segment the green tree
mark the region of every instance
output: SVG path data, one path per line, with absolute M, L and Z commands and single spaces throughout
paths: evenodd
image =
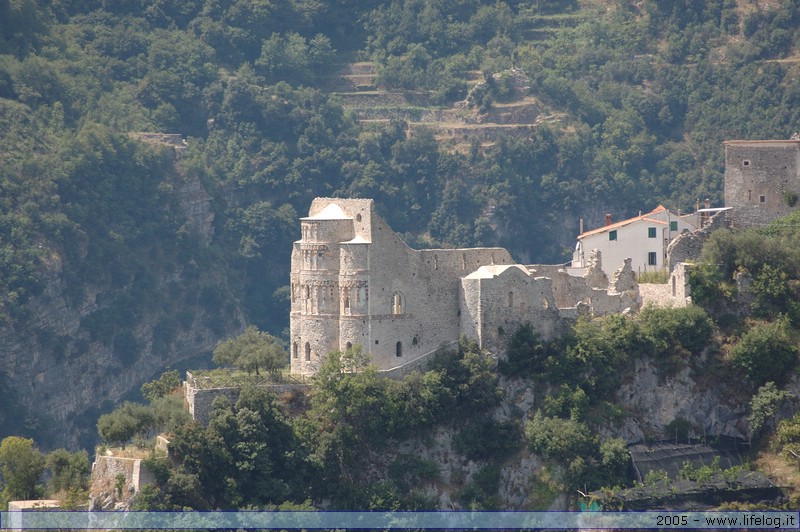
M 748 416 L 748 422 L 750 430 L 750 438 L 753 439 L 758 437 L 774 419 L 780 408 L 791 395 L 786 391 L 778 389 L 774 382 L 768 382 L 759 388 L 757 393 L 752 398 L 750 404 L 750 413 Z
M 757 323 L 751 326 L 733 346 L 730 353 L 732 365 L 755 384 L 759 386 L 771 381 L 780 383 L 787 379 L 790 371 L 797 363 L 797 350 L 796 342 L 787 318 L 784 316 L 771 323 Z
M 212 359 L 216 365 L 230 365 L 258 375 L 262 369 L 275 375 L 288 363 L 288 357 L 279 340 L 268 333 L 259 331 L 255 326 L 248 326 L 240 336 L 219 343 L 214 350 Z
M 66 495 L 72 490 L 85 491 L 88 486 L 89 475 L 91 471 L 87 452 L 85 450 L 74 452 L 70 452 L 65 449 L 57 449 L 46 455 L 46 468 L 51 472 L 47 487 L 48 491 L 51 495 L 62 493 Z
M 132 402 L 126 402 L 111 413 L 100 415 L 97 424 L 97 429 L 101 438 L 108 443 L 121 445 L 123 449 L 128 441 L 136 435 L 144 436 L 156 427 L 156 419 L 152 407 Z
M 515 331 L 510 340 L 506 353 L 506 359 L 500 363 L 498 369 L 503 373 L 510 376 L 535 376 L 545 371 L 547 359 L 551 354 L 546 343 L 542 341 L 539 334 L 535 332 L 531 323 L 527 321 Z
M 179 372 L 175 370 L 171 370 L 163 373 L 158 380 L 145 383 L 141 387 L 141 392 L 145 399 L 151 402 L 157 399 L 166 396 L 182 386 Z
M 534 452 L 559 460 L 570 461 L 580 456 L 590 456 L 595 453 L 597 446 L 595 437 L 584 423 L 576 420 L 545 416 L 538 409 L 533 418 L 526 423 L 525 432 L 527 443 Z
M 9 501 L 16 500 L 28 500 L 38 498 L 40 494 L 38 484 L 45 467 L 45 457 L 34 445 L 34 440 L 13 436 L 7 436 L 0 444 L 0 471 L 5 485 L 0 493 L 0 507 L 6 508 Z

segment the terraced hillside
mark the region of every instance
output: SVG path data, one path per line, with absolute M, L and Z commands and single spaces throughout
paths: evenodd
M 522 71 L 514 70 L 494 75 L 498 77 L 511 75 L 515 80 L 514 95 L 508 101 L 493 104 L 487 109 L 479 110 L 468 98 L 448 106 L 434 104 L 427 93 L 419 91 L 389 90 L 378 85 L 375 63 L 359 62 L 343 65 L 328 85 L 346 108 L 355 113 L 361 123 L 366 125 L 387 123 L 392 120 L 402 120 L 408 122 L 410 131 L 420 127 L 434 128 L 438 140 L 446 142 L 457 149 L 472 144 L 476 139 L 482 143 L 490 143 L 497 133 L 525 135 L 531 128 L 544 121 L 559 121 L 559 115 L 548 112 L 537 98 L 527 94 L 526 76 Z M 485 83 L 478 72 L 473 72 L 474 77 L 467 80 L 472 89 Z
M 378 64 L 366 60 L 341 65 L 325 84 L 327 90 L 338 97 L 345 107 L 354 113 L 363 125 L 383 124 L 393 120 L 403 120 L 409 124 L 409 134 L 419 127 L 432 128 L 437 139 L 457 150 L 462 150 L 478 142 L 485 146 L 492 143 L 498 133 L 525 136 L 534 127 L 544 122 L 560 122 L 566 115 L 548 108 L 531 93 L 529 80 L 525 72 L 514 67 L 494 74 L 493 78 L 498 81 L 509 79 L 513 89 L 501 100 L 484 107 L 476 103 L 473 95 L 488 83 L 481 71 L 466 71 L 462 78 L 468 88 L 468 95 L 464 100 L 437 105 L 432 101 L 431 94 L 424 91 L 391 89 L 381 84 Z M 551 38 L 564 29 L 574 27 L 585 19 L 586 14 L 576 10 L 575 6 L 564 7 L 562 3 L 548 9 L 538 6 L 519 13 L 514 29 L 526 41 L 533 43 Z M 550 12 L 560 7 L 566 12 Z

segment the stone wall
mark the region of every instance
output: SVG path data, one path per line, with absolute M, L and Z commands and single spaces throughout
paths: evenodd
M 141 491 L 142 487 L 155 482 L 155 476 L 143 463 L 142 459 L 98 454 L 92 466 L 91 497 L 90 510 L 100 509 L 104 510 L 117 509 L 127 507 L 132 497 Z M 117 475 L 123 475 L 125 479 L 121 491 L 117 490 Z
M 756 227 L 765 225 L 775 219 L 789 214 L 798 208 L 797 198 L 800 193 L 800 140 L 784 140 L 782 141 L 725 141 L 725 206 L 733 208 L 728 215 L 728 219 L 733 227 Z M 794 204 L 789 200 L 794 197 Z
M 685 231 L 671 242 L 667 249 L 667 257 L 666 264 L 668 271 L 672 272 L 675 266 L 680 263 L 697 260 L 700 256 L 703 246 L 713 232 L 727 226 L 726 210 L 713 216 L 703 228 L 693 232 Z
M 523 324 L 530 322 L 543 339 L 551 339 L 560 333 L 561 319 L 554 299 L 551 280 L 544 277 L 533 277 L 522 265 L 509 266 L 484 266 L 461 280 L 461 284 L 465 305 L 461 310 L 461 329 L 467 337 L 476 339 L 481 346 L 495 352 L 499 352 L 505 349 L 508 338 Z M 475 335 L 469 337 L 468 332 Z
M 631 268 L 630 259 L 627 259 L 614 275 L 614 279 L 610 284 L 602 268 L 601 253 L 597 250 L 591 250 L 588 266 L 580 277 L 569 274 L 563 266 L 537 265 L 527 266 L 532 274 L 545 276 L 551 279 L 555 303 L 561 311 L 562 318 L 567 318 L 564 309 L 575 308 L 579 305 L 586 305 L 592 314 L 598 315 L 639 309 L 638 284 Z
M 423 355 L 411 361 L 399 366 L 385 370 L 380 370 L 379 375 L 389 378 L 399 380 L 415 371 L 424 372 L 431 361 L 438 353 L 452 351 L 458 349 L 458 342 L 452 342 L 441 346 L 436 350 Z
M 193 376 L 191 372 L 187 372 L 187 379 L 183 382 L 184 396 L 188 406 L 188 410 L 192 418 L 206 426 L 210 420 L 213 401 L 218 397 L 225 397 L 231 404 L 235 404 L 242 388 L 233 382 L 224 386 L 203 386 L 202 378 Z M 266 383 L 258 386 L 264 388 L 276 395 L 291 391 L 308 389 L 309 385 L 301 383 L 290 383 L 270 384 Z
M 667 307 L 680 308 L 685 307 L 691 304 L 691 289 L 689 283 L 689 273 L 692 265 L 685 263 L 681 263 L 676 265 L 666 283 L 660 284 L 640 284 L 639 289 L 642 300 L 642 306 L 652 305 L 658 307 Z

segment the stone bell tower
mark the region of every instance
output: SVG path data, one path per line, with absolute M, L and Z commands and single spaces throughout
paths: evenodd
M 301 239 L 294 243 L 291 264 L 290 360 L 292 374 L 315 374 L 325 356 L 331 350 L 344 350 L 362 341 L 369 322 L 369 273 L 370 217 L 373 207 L 373 200 L 334 199 L 318 198 L 312 203 L 308 217 L 301 218 Z

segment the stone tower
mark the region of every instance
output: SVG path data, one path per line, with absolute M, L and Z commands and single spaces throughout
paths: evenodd
M 316 200 L 311 207 L 309 216 L 301 219 L 301 240 L 294 243 L 291 271 L 291 368 L 293 373 L 315 374 L 324 356 L 331 350 L 344 350 L 361 341 L 364 322 L 369 313 L 369 261 L 368 254 L 370 215 L 373 208 L 372 200 L 348 199 L 333 203 Z
M 798 199 L 800 195 L 800 140 L 744 141 L 738 140 L 725 142 L 725 206 L 733 208 L 727 213 L 727 220 L 733 227 L 756 227 L 765 225 L 775 219 L 791 213 L 799 206 Z

